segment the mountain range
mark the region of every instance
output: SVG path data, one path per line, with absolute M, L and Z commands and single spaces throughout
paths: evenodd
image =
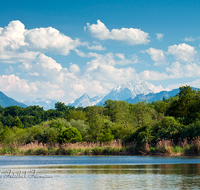
M 0 106 L 6 108 L 4 107 L 13 106 L 27 107 L 28 106 L 23 103 L 17 101 L 7 96 L 2 92 L 0 90 Z
M 76 107 L 84 107 L 96 105 L 103 105 L 105 101 L 109 99 L 114 100 L 123 100 L 129 103 L 136 103 L 140 101 L 146 100 L 148 102 L 156 101 L 158 100 L 162 100 L 164 95 L 165 98 L 168 98 L 174 96 L 179 92 L 179 89 L 175 89 L 170 91 L 162 91 L 157 93 L 151 89 L 151 84 L 147 82 L 143 82 L 137 81 L 135 82 L 131 82 L 125 83 L 112 89 L 106 96 L 102 97 L 96 96 L 92 98 L 87 94 L 86 93 L 82 95 L 82 96 L 78 98 L 72 103 L 68 104 L 68 105 Z M 32 105 L 38 105 L 46 110 L 50 109 L 54 109 L 55 107 L 56 100 L 47 99 L 47 100 L 39 98 L 38 98 L 33 101 L 23 101 L 22 103 L 15 100 L 6 96 L 5 94 L 0 91 L 0 106 L 5 107 L 13 105 L 24 107 Z
M 167 98 L 166 99 L 174 96 L 179 93 L 179 89 L 174 89 L 171 91 L 162 91 L 158 93 L 150 93 L 146 95 L 142 94 L 138 94 L 135 98 L 130 98 L 125 100 L 126 102 L 131 103 L 139 103 L 137 102 L 142 101 L 146 100 L 147 102 L 151 102 L 161 100 L 163 100 L 163 97 Z
M 68 104 L 68 105 L 76 107 L 84 107 L 96 105 L 99 101 L 101 101 L 103 97 L 96 96 L 92 98 L 88 97 L 90 96 L 88 95 L 86 93 L 84 94 L 79 98 L 74 101 L 74 103 L 72 103 Z
M 102 98 L 103 97 L 98 97 L 90 98 L 86 93 L 79 98 L 74 101 L 74 103 L 68 105 L 71 105 L 77 107 L 81 106 L 84 107 L 94 105 L 99 105 L 103 106 L 104 102 L 109 99 L 114 100 L 123 100 L 129 103 L 137 103 L 137 102 L 146 100 L 147 102 L 151 102 L 163 99 L 163 95 L 166 99 L 173 96 L 174 96 L 179 93 L 179 89 L 174 89 L 170 91 L 162 91 L 157 93 L 151 89 L 150 90 L 149 84 L 151 83 L 137 81 L 135 82 L 130 81 L 132 82 L 125 83 L 112 89 L 107 95 Z M 95 98 L 95 101 L 92 100 Z
M 44 110 L 53 109 L 55 108 L 55 103 L 58 101 L 50 99 L 45 99 L 47 100 L 40 98 L 36 98 L 36 99 L 32 101 L 27 101 L 29 100 L 25 101 L 22 102 L 28 106 L 35 105 L 39 105 L 39 106 L 44 108 Z
M 129 98 L 133 98 L 137 96 L 136 95 L 140 94 L 144 94 L 145 95 L 150 93 L 154 93 L 153 92 L 148 86 L 148 83 L 146 82 L 135 81 L 137 82 L 130 81 L 132 82 L 125 83 L 112 89 L 110 93 L 109 93 L 101 100 L 96 104 L 99 105 L 103 105 L 105 101 L 109 99 L 114 100 L 125 100 Z

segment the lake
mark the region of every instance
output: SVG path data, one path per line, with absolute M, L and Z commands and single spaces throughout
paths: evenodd
M 0 156 L 0 189 L 18 189 L 22 190 L 37 189 L 53 190 L 76 189 L 84 190 L 93 189 L 163 189 L 200 189 L 200 159 L 197 157 L 156 157 L 134 156 Z

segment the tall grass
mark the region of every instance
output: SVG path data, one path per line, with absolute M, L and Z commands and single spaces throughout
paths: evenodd
M 115 140 L 109 143 L 103 143 L 97 142 L 99 143 L 87 142 L 78 143 L 54 144 L 48 144 L 39 143 L 36 141 L 28 144 L 22 145 L 14 145 L 10 144 L 5 146 L 0 143 L 0 155 L 136 155 L 140 154 L 147 155 L 174 155 L 172 156 L 179 155 L 200 155 L 200 138 L 189 141 L 185 140 L 175 145 L 172 140 L 163 140 L 159 141 L 153 146 L 147 143 L 141 147 L 137 147 L 137 143 L 133 142 L 129 144 L 123 145 L 121 140 Z
M 182 142 L 177 143 L 176 146 L 172 140 L 162 140 L 158 142 L 157 143 L 155 146 L 149 146 L 145 145 L 146 147 L 146 153 L 152 154 L 156 154 L 175 155 L 200 155 L 200 139 L 199 137 L 196 139 L 194 139 L 188 142 L 186 139 Z
M 116 155 L 121 154 L 123 148 L 121 140 L 115 140 L 109 143 L 103 143 L 97 142 L 99 143 L 85 142 L 81 143 L 79 142 L 75 143 L 51 144 L 38 143 L 37 141 L 27 144 L 19 146 L 15 146 L 11 144 L 7 146 L 0 145 L 0 154 L 12 154 L 33 155 L 101 155 L 105 154 L 107 155 L 112 154 Z M 13 152 L 14 149 L 17 149 L 18 151 Z M 8 151 L 4 151 L 4 149 L 6 150 Z

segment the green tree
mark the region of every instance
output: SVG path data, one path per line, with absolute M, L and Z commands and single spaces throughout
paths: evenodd
M 65 111 L 67 106 L 63 103 L 62 102 L 58 102 L 54 104 L 56 105 L 55 106 L 56 110 L 61 111 Z
M 179 123 L 174 117 L 170 116 L 166 116 L 163 120 L 163 121 L 155 125 L 152 129 L 153 130 L 153 134 L 155 137 L 154 141 L 155 140 L 160 140 L 165 139 L 174 140 L 174 142 L 178 142 L 180 140 L 182 131 L 184 127 L 184 126 Z
M 110 141 L 114 140 L 114 134 L 113 136 L 112 132 L 115 126 L 116 125 L 109 120 L 104 120 L 102 126 L 100 135 L 101 134 L 100 138 L 99 136 L 99 141 L 102 142 L 112 142 Z
M 71 120 L 70 122 L 71 126 L 77 128 L 78 130 L 81 134 L 82 135 L 83 141 L 87 141 L 87 137 L 89 126 L 82 120 Z
M 146 103 L 147 102 L 139 102 L 136 104 L 130 104 L 129 108 L 130 112 L 131 117 L 132 115 L 132 119 L 134 123 L 134 124 L 136 127 L 140 127 L 142 126 L 151 124 L 153 121 L 153 117 L 156 118 L 155 114 L 154 109 L 150 108 Z
M 18 128 L 24 128 L 24 126 L 22 122 L 21 121 L 18 116 L 14 119 L 14 120 L 12 124 L 12 126 L 16 126 Z
M 104 107 L 104 115 L 109 116 L 111 121 L 115 123 L 119 123 L 123 124 L 124 122 L 126 125 L 129 121 L 129 104 L 127 102 L 123 101 L 116 101 L 118 100 L 113 101 L 111 100 L 107 100 L 106 102 L 105 100 Z
M 168 109 L 166 113 L 166 115 L 173 116 L 177 118 L 185 118 L 182 120 L 184 124 L 187 124 L 191 122 L 188 117 L 190 113 L 189 112 L 189 108 L 190 108 L 192 104 L 193 106 L 195 102 L 195 98 L 197 94 L 196 90 L 192 89 L 192 87 L 186 85 L 186 86 L 179 87 L 180 93 L 179 91 L 178 98 L 178 99 L 172 102 L 172 103 Z
M 37 138 L 38 142 L 47 143 L 55 144 L 57 142 L 59 131 L 59 129 L 57 128 L 45 127 L 47 128 L 43 128 L 45 129 L 41 131 L 37 136 Z
M 84 120 L 85 122 L 85 113 L 81 110 L 74 110 L 73 109 L 69 110 L 69 111 L 65 118 L 69 121 L 72 120 Z
M 58 137 L 58 142 L 61 143 L 73 143 L 80 142 L 82 141 L 82 137 L 80 133 L 77 129 L 73 127 L 68 127 L 70 128 L 65 129 L 62 131 L 61 132 Z
M 92 118 L 90 118 L 89 125 L 88 133 L 88 137 L 87 137 L 89 141 L 96 142 L 100 141 L 99 140 L 99 136 L 100 138 L 102 134 L 101 134 L 103 122 L 103 118 L 101 117 L 99 116 L 101 115 L 94 115 L 94 117 Z

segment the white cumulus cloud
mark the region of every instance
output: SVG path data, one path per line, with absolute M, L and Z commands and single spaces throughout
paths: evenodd
M 9 25 L 3 28 L 0 28 L 0 49 L 1 51 L 6 50 L 14 50 L 18 49 L 22 46 L 23 46 L 27 45 L 24 40 L 25 38 L 24 34 L 25 30 L 25 28 L 24 24 L 19 21 L 12 21 L 8 24 Z
M 76 73 L 80 71 L 80 70 L 79 66 L 75 64 L 71 64 L 70 69 L 71 72 Z
M 177 44 L 168 47 L 168 53 L 174 55 L 177 60 L 179 61 L 190 62 L 194 60 L 194 57 L 197 52 L 194 47 L 191 46 L 187 44 L 183 43 L 182 44 L 176 45 Z
M 175 62 L 173 62 L 169 68 L 167 66 L 166 70 L 167 72 L 171 72 L 171 74 L 173 77 L 174 78 L 191 77 L 200 77 L 200 65 L 196 63 L 188 63 L 184 65 L 180 63 L 177 61 Z
M 20 50 L 17 53 L 25 53 L 28 51 L 46 52 L 46 51 L 64 55 L 68 55 L 70 51 L 81 45 L 85 45 L 85 43 L 83 43 L 78 39 L 73 39 L 61 33 L 56 29 L 51 27 L 45 28 L 39 28 L 29 29 L 31 30 L 25 29 L 25 28 L 24 24 L 17 20 L 15 21 L 11 21 L 8 25 L 3 28 L 0 28 L 0 48 L 1 52 L 0 59 L 4 54 L 8 57 L 8 52 L 10 52 L 15 53 L 15 51 Z M 99 49 L 102 48 L 100 46 L 95 48 Z M 1 58 L 4 59 L 6 58 Z
M 91 24 L 91 26 L 88 22 L 86 27 L 84 27 L 85 31 L 87 31 L 94 37 L 101 40 L 109 40 L 107 39 L 113 40 L 125 42 L 131 45 L 146 44 L 151 41 L 147 38 L 149 38 L 149 34 L 145 32 L 140 29 L 130 28 L 112 29 L 111 31 L 106 27 L 104 23 L 103 23 L 99 20 L 97 20 L 97 24 Z
M 10 92 L 14 93 L 12 92 L 23 93 L 29 93 L 33 91 L 37 91 L 37 87 L 32 83 L 28 83 L 28 81 L 24 79 L 21 79 L 17 76 L 13 74 L 9 75 L 4 75 L 0 76 L 0 91 L 6 92 Z
M 57 29 L 50 27 L 46 28 L 37 28 L 29 30 L 26 30 L 25 34 L 25 40 L 28 45 L 29 43 L 29 48 L 39 50 L 54 51 L 57 53 L 59 53 L 65 55 L 69 54 L 70 49 L 71 50 L 74 50 L 76 47 L 81 45 L 81 43 L 79 39 L 76 39 L 74 40 L 69 37 L 65 35 L 60 33 Z
M 37 57 L 36 61 L 37 63 L 35 64 L 40 65 L 43 67 L 43 68 L 51 70 L 52 69 L 57 69 L 59 72 L 62 68 L 61 64 L 57 63 L 55 60 L 50 57 L 47 56 L 43 54 L 41 54 Z
M 170 77 L 165 73 L 163 72 L 164 73 L 160 73 L 157 71 L 144 70 L 146 71 L 142 71 L 139 75 L 139 78 L 142 80 L 164 80 L 168 78 Z
M 165 56 L 163 51 L 158 49 L 152 48 L 150 48 L 144 51 L 150 55 L 152 60 L 155 61 L 155 65 L 157 65 L 162 64 L 165 60 Z

